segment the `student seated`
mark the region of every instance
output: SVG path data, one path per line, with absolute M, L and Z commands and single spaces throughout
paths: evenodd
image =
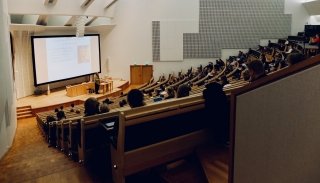
M 75 106 L 73 102 L 71 105 L 70 113 L 71 112 L 75 112 L 74 107 Z
M 110 111 L 110 110 L 107 103 L 102 103 L 100 106 L 100 113 L 106 113 Z
M 166 90 L 167 96 L 165 96 L 165 99 L 175 98 L 175 92 L 173 88 L 171 87 L 167 87 Z
M 293 52 L 293 50 L 292 45 L 288 45 L 286 50 L 288 51 L 283 51 L 282 54 L 285 59 L 286 59 L 289 54 Z
M 102 102 L 108 104 L 113 104 L 115 102 L 112 101 L 108 98 L 107 98 Z
M 91 97 L 87 99 L 84 104 L 85 111 L 84 112 L 85 116 L 96 115 L 94 114 L 99 114 L 99 105 L 100 105 L 96 98 Z
M 248 69 L 246 69 L 242 72 L 242 76 L 245 81 L 249 81 L 250 79 L 250 74 Z
M 56 107 L 54 111 L 55 113 L 59 112 L 59 109 L 57 108 Z
M 221 85 L 224 86 L 228 84 L 229 84 L 229 82 L 226 76 L 224 75 L 222 76 L 221 77 Z
M 311 45 L 315 45 L 320 44 L 320 41 L 319 34 L 316 34 L 315 37 L 311 37 L 309 43 Z
M 127 100 L 131 108 L 133 108 L 143 106 L 145 105 L 144 100 L 144 96 L 142 92 L 140 90 L 136 89 L 131 89 L 133 90 L 130 90 L 127 96 Z
M 299 53 L 292 53 L 288 55 L 287 61 L 290 67 L 290 65 L 293 65 L 302 61 L 306 58 L 305 57 L 303 54 Z
M 265 76 L 266 76 L 263 64 L 260 60 L 253 60 L 247 64 L 248 70 L 249 70 L 250 80 L 248 81 L 252 82 L 256 80 Z
M 61 110 L 57 112 L 56 117 L 57 115 L 57 120 L 59 121 L 63 119 L 67 119 L 66 118 L 65 114 L 63 110 Z
M 127 103 L 128 102 L 124 99 L 120 101 L 119 102 L 119 106 L 122 107 L 126 105 Z
M 191 91 L 190 85 L 189 87 L 187 84 L 183 84 L 179 86 L 177 90 L 177 98 L 180 98 L 184 97 L 189 96 L 189 92 Z
M 205 100 L 205 108 L 206 116 L 208 117 L 206 121 L 207 122 L 207 126 L 211 132 L 212 136 L 212 143 L 217 146 L 222 146 L 226 145 L 229 140 L 229 106 L 227 97 L 224 91 L 223 92 L 223 87 L 220 83 L 212 82 L 214 83 L 210 83 L 205 86 L 206 88 L 203 92 L 203 96 Z

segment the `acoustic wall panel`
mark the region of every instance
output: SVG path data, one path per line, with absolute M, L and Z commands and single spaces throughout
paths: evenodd
M 243 48 L 256 47 L 261 39 L 281 38 L 289 35 L 291 31 L 291 15 L 284 14 L 284 0 L 200 0 L 200 7 L 199 34 L 184 33 L 184 58 L 216 58 L 221 56 L 221 49 L 228 48 L 238 49 Z
M 252 48 L 257 47 L 261 39 L 276 39 L 286 37 L 291 33 L 291 15 L 284 14 L 284 8 L 285 0 L 200 0 L 199 13 L 199 28 L 198 33 L 191 33 L 186 30 L 183 33 L 183 59 L 200 58 L 216 58 L 221 57 L 221 49 L 235 49 Z M 160 26 L 161 22 L 157 21 L 153 23 L 153 61 L 159 61 L 160 49 L 159 44 L 160 46 Z
M 160 21 L 152 21 L 152 45 L 153 57 L 153 61 L 160 61 Z

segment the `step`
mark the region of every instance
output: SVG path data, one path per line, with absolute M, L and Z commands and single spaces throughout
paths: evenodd
M 31 112 L 27 112 L 29 113 L 24 113 L 20 114 L 22 113 L 17 113 L 17 117 L 28 115 L 32 115 L 33 117 L 33 113 Z
M 24 114 L 26 115 L 18 116 L 17 118 L 18 120 L 21 119 L 29 118 L 34 117 L 33 114 Z
M 18 112 L 31 111 L 33 109 L 29 108 L 20 108 L 22 109 L 17 109 L 17 113 Z
M 19 110 L 30 109 L 31 109 L 31 108 L 30 104 L 29 106 L 23 106 L 17 107 L 17 112 Z
M 198 148 L 196 152 L 199 160 L 202 166 L 202 168 L 204 172 L 209 183 L 227 183 L 228 181 L 228 162 L 229 154 L 228 156 L 229 151 L 228 148 L 223 148 L 217 149 L 213 147 L 207 146 L 208 147 L 204 147 Z
M 193 160 L 181 160 L 176 162 L 168 164 L 166 167 L 166 171 L 162 173 L 160 173 L 160 176 L 164 182 L 169 183 L 183 182 L 184 183 L 196 183 L 194 182 L 201 183 L 207 183 L 206 178 L 203 171 L 202 171 L 200 163 Z
M 17 116 L 20 116 L 29 114 L 33 114 L 32 111 L 28 110 L 28 111 L 17 112 Z

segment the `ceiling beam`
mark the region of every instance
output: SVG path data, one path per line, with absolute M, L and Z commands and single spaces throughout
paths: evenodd
M 52 6 L 56 4 L 57 2 L 57 0 L 44 0 L 44 5 L 52 5 Z
M 76 20 L 76 16 L 71 16 L 67 22 L 66 22 L 64 26 L 70 26 L 74 25 L 74 24 Z
M 65 26 L 75 26 L 77 19 L 78 16 L 71 16 L 69 20 L 63 25 Z M 85 24 L 86 27 L 88 25 L 86 24 L 90 24 L 95 20 L 91 20 L 95 18 L 96 17 L 87 17 Z
M 82 0 L 81 5 L 80 3 L 81 8 L 87 8 L 95 1 L 93 0 Z
M 90 26 L 91 23 L 95 21 L 98 17 L 94 16 L 96 17 L 92 17 L 85 25 L 86 26 Z
M 303 3 L 302 3 L 305 8 L 309 14 L 310 15 L 320 15 L 320 1 L 308 1 Z
M 106 0 L 106 4 L 105 9 L 106 9 L 112 6 L 117 0 Z
M 46 26 L 48 22 L 48 15 L 39 15 L 38 19 L 36 23 L 36 25 L 42 25 Z

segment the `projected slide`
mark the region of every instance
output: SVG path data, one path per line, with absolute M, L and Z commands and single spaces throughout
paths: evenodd
M 35 67 L 35 84 L 38 85 L 52 82 L 86 75 L 91 74 L 96 72 L 100 72 L 100 63 L 99 40 L 99 35 L 94 36 L 76 37 L 33 37 L 34 69 Z

